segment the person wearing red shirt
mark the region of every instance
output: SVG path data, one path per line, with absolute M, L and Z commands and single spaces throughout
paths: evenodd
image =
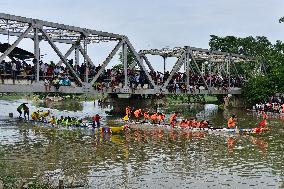
M 96 128 L 100 128 L 100 120 L 102 117 L 97 114 L 95 116 L 94 115 L 92 119 L 93 121 L 93 128 L 98 127 Z

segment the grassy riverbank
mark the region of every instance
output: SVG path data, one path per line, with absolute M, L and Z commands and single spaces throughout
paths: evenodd
M 47 96 L 50 97 L 61 97 L 65 100 L 70 100 L 87 101 L 92 101 L 104 98 L 102 94 L 97 94 L 93 96 L 80 95 L 72 94 L 53 93 L 41 93 L 37 94 L 29 93 L 0 93 L 0 100 L 9 100 L 7 101 L 23 99 L 32 100 L 42 100 L 46 98 Z
M 204 96 L 199 95 L 197 96 L 179 95 L 171 95 L 167 97 L 167 101 L 169 105 L 174 105 L 190 103 L 217 103 L 218 101 L 217 97 L 215 96 L 204 95 Z
M 21 94 L 7 93 L 2 93 L 0 96 L 0 100 L 16 100 L 25 98 L 25 99 L 29 97 L 30 95 L 26 93 L 25 94 Z

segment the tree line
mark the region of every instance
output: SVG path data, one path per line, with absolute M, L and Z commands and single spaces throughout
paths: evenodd
M 284 43 L 278 39 L 274 44 L 268 40 L 266 36 L 259 36 L 253 37 L 251 36 L 242 38 L 233 36 L 220 37 L 212 34 L 210 39 L 209 44 L 211 50 L 216 50 L 226 52 L 239 54 L 249 56 L 255 58 L 251 61 L 245 62 L 237 64 L 237 69 L 240 75 L 244 75 L 247 80 L 243 89 L 243 94 L 247 103 L 252 104 L 259 102 L 263 102 L 276 93 L 284 93 Z

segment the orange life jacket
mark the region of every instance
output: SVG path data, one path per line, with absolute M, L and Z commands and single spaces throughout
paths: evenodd
M 195 128 L 197 126 L 197 122 L 198 121 L 194 120 L 191 122 L 191 126 Z
M 232 128 L 235 127 L 236 121 L 232 116 L 231 119 L 230 117 L 227 123 L 228 128 Z
M 202 127 L 201 126 L 201 122 L 199 121 L 197 121 L 196 126 L 198 128 Z
M 150 116 L 152 117 L 150 117 L 152 121 L 158 120 L 157 119 L 157 113 L 154 114 Z
M 150 115 L 146 112 L 144 112 L 144 119 L 149 119 L 150 117 Z
M 174 122 L 172 121 L 176 121 L 177 115 L 174 113 L 170 118 L 170 124 Z
M 208 123 L 205 121 L 203 121 L 200 126 L 201 128 L 205 128 L 208 127 Z
M 265 128 L 267 124 L 266 120 L 265 119 L 261 121 L 258 125 L 259 126 Z
M 138 118 L 139 118 L 139 116 L 141 112 L 140 110 L 136 110 L 134 113 L 135 117 Z
M 192 121 L 188 120 L 187 123 L 188 126 L 191 127 L 192 127 Z
M 157 117 L 158 121 L 159 121 L 163 120 L 161 118 L 161 116 L 160 113 Z
M 187 126 L 187 121 L 181 121 L 180 123 L 180 127 L 187 127 L 188 125 Z

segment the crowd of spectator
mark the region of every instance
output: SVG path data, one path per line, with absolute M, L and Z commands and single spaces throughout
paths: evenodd
M 184 93 L 188 91 L 192 92 L 193 93 L 197 90 L 205 89 L 206 85 L 204 84 L 206 83 L 208 87 L 213 87 L 217 89 L 218 90 L 223 90 L 227 91 L 230 87 L 234 88 L 235 87 L 241 87 L 242 83 L 244 82 L 244 78 L 243 78 L 236 76 L 231 76 L 229 81 L 229 77 L 216 74 L 204 74 L 202 79 L 202 75 L 195 73 L 190 72 L 189 75 L 189 85 L 187 88 L 186 83 L 187 78 L 186 73 L 178 72 L 173 75 L 173 76 L 170 82 L 169 83 L 168 90 L 173 93 L 179 92 L 180 91 Z M 171 73 L 167 72 L 165 74 L 158 72 L 150 72 L 150 74 L 156 85 L 163 85 L 165 81 L 169 78 L 170 74 Z
M 167 87 L 169 91 L 173 93 L 189 91 L 193 93 L 197 90 L 206 89 L 205 80 L 207 86 L 215 88 L 219 90 L 228 90 L 229 87 L 240 87 L 244 81 L 244 79 L 236 76 L 228 78 L 229 77 L 216 74 L 203 74 L 204 80 L 201 75 L 196 73 L 190 73 L 189 78 L 189 85 L 187 88 L 186 83 L 187 77 L 185 73 L 177 72 L 173 76 Z M 39 78 L 43 81 L 47 91 L 50 90 L 50 85 L 52 85 L 58 90 L 60 86 L 67 86 L 71 85 L 71 82 L 75 80 L 68 68 L 61 65 L 57 65 L 52 62 L 48 63 L 44 63 L 40 60 L 40 65 Z M 33 63 L 29 64 L 24 61 L 11 61 L 9 62 L 3 61 L 0 67 L 0 72 L 2 83 L 4 79 L 13 79 L 13 81 L 19 79 L 26 79 L 32 82 L 36 79 L 36 69 Z M 122 67 L 116 66 L 111 69 L 105 69 L 95 83 L 94 88 L 99 91 L 103 91 L 110 88 L 114 91 L 122 86 L 124 82 L 124 73 Z M 128 80 L 130 88 L 134 90 L 142 88 L 148 88 L 150 84 L 144 71 L 132 69 L 134 70 L 128 70 Z M 76 65 L 73 64 L 73 59 L 68 62 L 83 82 L 86 78 L 86 74 L 88 74 L 89 82 L 98 73 L 101 68 L 101 65 L 95 66 L 92 65 L 86 70 L 86 64 Z M 167 72 L 164 73 L 151 71 L 149 73 L 156 85 L 162 86 L 169 77 L 171 73 Z
M 270 97 L 268 101 L 263 103 L 258 103 L 253 106 L 253 110 L 260 112 L 262 111 L 266 112 L 279 113 L 284 113 L 284 96 L 282 95 L 280 96 L 274 96 Z
M 34 81 L 35 72 L 35 68 L 33 65 L 29 64 L 28 64 L 24 61 L 16 61 L 16 60 L 8 62 L 4 60 L 3 60 L 0 65 L 0 74 L 2 82 L 3 83 L 4 81 L 2 80 L 7 79 L 14 79 L 12 80 L 21 79 L 27 79 L 33 81 Z
M 36 69 L 35 64 L 28 64 L 27 62 L 14 60 L 15 61 L 6 62 L 8 61 L 3 61 L 0 65 L 0 74 L 2 82 L 3 83 L 4 83 L 4 79 L 12 79 L 15 84 L 15 80 L 25 79 L 31 81 L 32 84 L 36 78 Z M 52 84 L 55 86 L 67 86 L 71 84 L 71 82 L 69 79 L 69 74 L 68 69 L 67 69 L 62 66 L 56 66 L 52 61 L 50 64 L 44 63 L 41 60 L 40 63 L 39 79 L 43 81 L 45 86 Z

